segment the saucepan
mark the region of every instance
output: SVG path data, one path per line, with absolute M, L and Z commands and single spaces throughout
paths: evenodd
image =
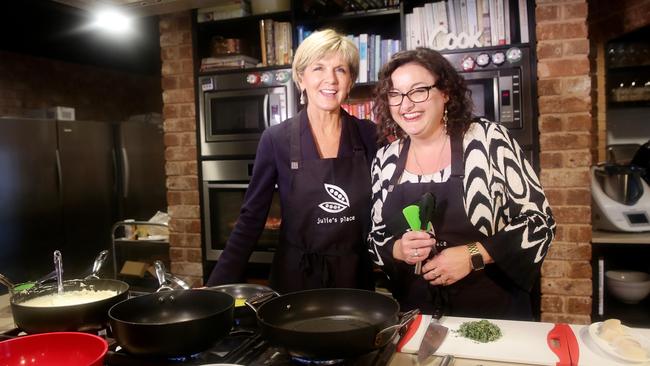
M 61 332 L 70 331 L 89 331 L 105 328 L 108 323 L 108 309 L 128 296 L 129 284 L 118 280 L 95 278 L 103 262 L 106 258 L 106 252 L 102 252 L 95 261 L 92 274 L 84 279 L 78 279 L 62 281 L 62 293 L 59 293 L 58 283 L 38 285 L 27 290 L 15 293 L 9 298 L 15 325 L 27 333 Z
M 316 360 L 343 359 L 359 356 L 385 346 L 399 329 L 409 324 L 419 311 L 417 309 L 403 315 L 400 320 L 399 305 L 394 299 L 376 292 L 356 289 L 326 288 L 295 292 L 273 298 L 273 294 L 261 295 L 247 301 L 247 305 L 256 310 L 258 322 L 263 336 L 271 342 L 284 347 L 294 356 Z
M 125 300 L 113 306 L 108 312 L 112 332 L 118 344 L 131 354 L 159 357 L 173 357 L 190 355 L 206 350 L 218 340 L 229 333 L 233 320 L 234 298 L 227 293 L 202 289 L 191 289 L 189 290 L 172 290 L 158 292 Z
M 72 365 L 99 366 L 103 365 L 103 360 L 108 348 L 107 342 L 100 337 L 91 334 L 75 332 L 57 332 L 23 336 L 0 342 L 0 365 L 23 365 L 27 364 L 35 366 L 67 366 Z
M 58 290 L 56 284 L 40 286 L 14 294 L 10 300 L 14 321 L 16 326 L 28 333 L 58 332 L 69 331 L 88 331 L 104 328 L 108 322 L 107 312 L 110 307 L 127 298 L 129 285 L 121 281 L 109 279 L 91 279 L 89 280 L 67 280 L 63 282 L 63 296 L 64 302 L 57 303 Z M 74 293 L 76 297 L 67 296 Z M 105 294 L 100 297 L 96 294 Z
M 246 300 L 247 300 L 261 294 L 276 293 L 271 288 L 263 285 L 244 283 L 236 283 L 217 286 L 207 288 L 207 290 L 224 292 L 230 295 L 235 299 L 234 316 L 234 324 L 237 326 L 253 326 L 257 323 L 255 312 L 249 307 L 245 305 Z

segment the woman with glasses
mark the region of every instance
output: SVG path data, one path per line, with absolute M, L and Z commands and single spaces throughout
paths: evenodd
M 375 107 L 380 139 L 389 143 L 378 151 L 372 167 L 372 228 L 369 236 L 370 248 L 376 262 L 389 277 L 392 292 L 405 311 L 416 307 L 429 314 L 512 319 L 533 319 L 529 293 L 539 274 L 541 265 L 554 235 L 555 224 L 550 208 L 538 179 L 521 148 L 504 126 L 484 120 L 472 120 L 470 94 L 462 78 L 442 55 L 430 49 L 419 48 L 397 53 L 381 70 L 376 92 Z M 416 227 L 408 228 L 414 222 L 405 220 L 405 208 L 413 203 L 423 210 L 416 210 Z
M 358 75 L 359 63 L 358 48 L 345 36 L 327 28 L 313 33 L 302 42 L 296 51 L 292 67 L 292 76 L 301 93 L 300 102 L 304 107 L 296 116 L 265 130 L 259 144 L 250 183 L 236 224 L 208 281 L 208 285 L 241 282 L 251 253 L 264 228 L 275 187 L 279 192 L 282 215 L 278 247 L 274 255 L 270 278 L 271 287 L 281 293 L 325 287 L 373 288 L 372 267 L 365 241 L 370 225 L 368 216 L 371 194 L 369 168 L 376 151 L 376 129 L 372 122 L 355 118 L 344 111 L 340 106 L 347 98 Z

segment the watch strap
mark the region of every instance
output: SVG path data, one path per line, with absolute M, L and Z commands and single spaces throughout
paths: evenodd
M 471 266 L 474 271 L 480 270 L 484 268 L 484 262 L 481 254 L 478 248 L 477 243 L 472 243 L 467 245 L 468 250 L 470 254 L 470 262 Z

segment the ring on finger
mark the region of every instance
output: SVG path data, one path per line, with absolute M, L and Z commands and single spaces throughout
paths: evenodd
M 414 255 L 412 256 L 417 257 L 419 256 L 418 249 L 419 248 L 415 248 L 414 251 Z

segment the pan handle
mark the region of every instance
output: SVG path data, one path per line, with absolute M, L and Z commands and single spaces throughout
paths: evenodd
M 404 327 L 409 325 L 416 316 L 420 313 L 419 309 L 414 309 L 403 314 L 398 324 L 390 326 L 384 329 L 377 333 L 375 337 L 375 346 L 378 347 L 382 345 L 387 343 L 396 333 Z
M 252 309 L 256 314 L 259 307 L 260 306 L 269 301 L 273 298 L 280 296 L 278 292 L 273 291 L 267 292 L 259 293 L 249 298 L 245 301 L 245 305 Z
M 2 274 L 0 274 L 0 284 L 1 284 L 5 285 L 8 289 L 10 293 L 10 295 L 13 295 L 14 293 L 14 286 L 13 282 L 8 279 L 7 277 Z
M 170 287 L 172 286 L 167 285 L 166 270 L 164 265 L 161 260 L 158 260 L 154 261 L 155 272 L 160 285 L 156 292 L 165 291 L 169 291 L 174 290 Z

